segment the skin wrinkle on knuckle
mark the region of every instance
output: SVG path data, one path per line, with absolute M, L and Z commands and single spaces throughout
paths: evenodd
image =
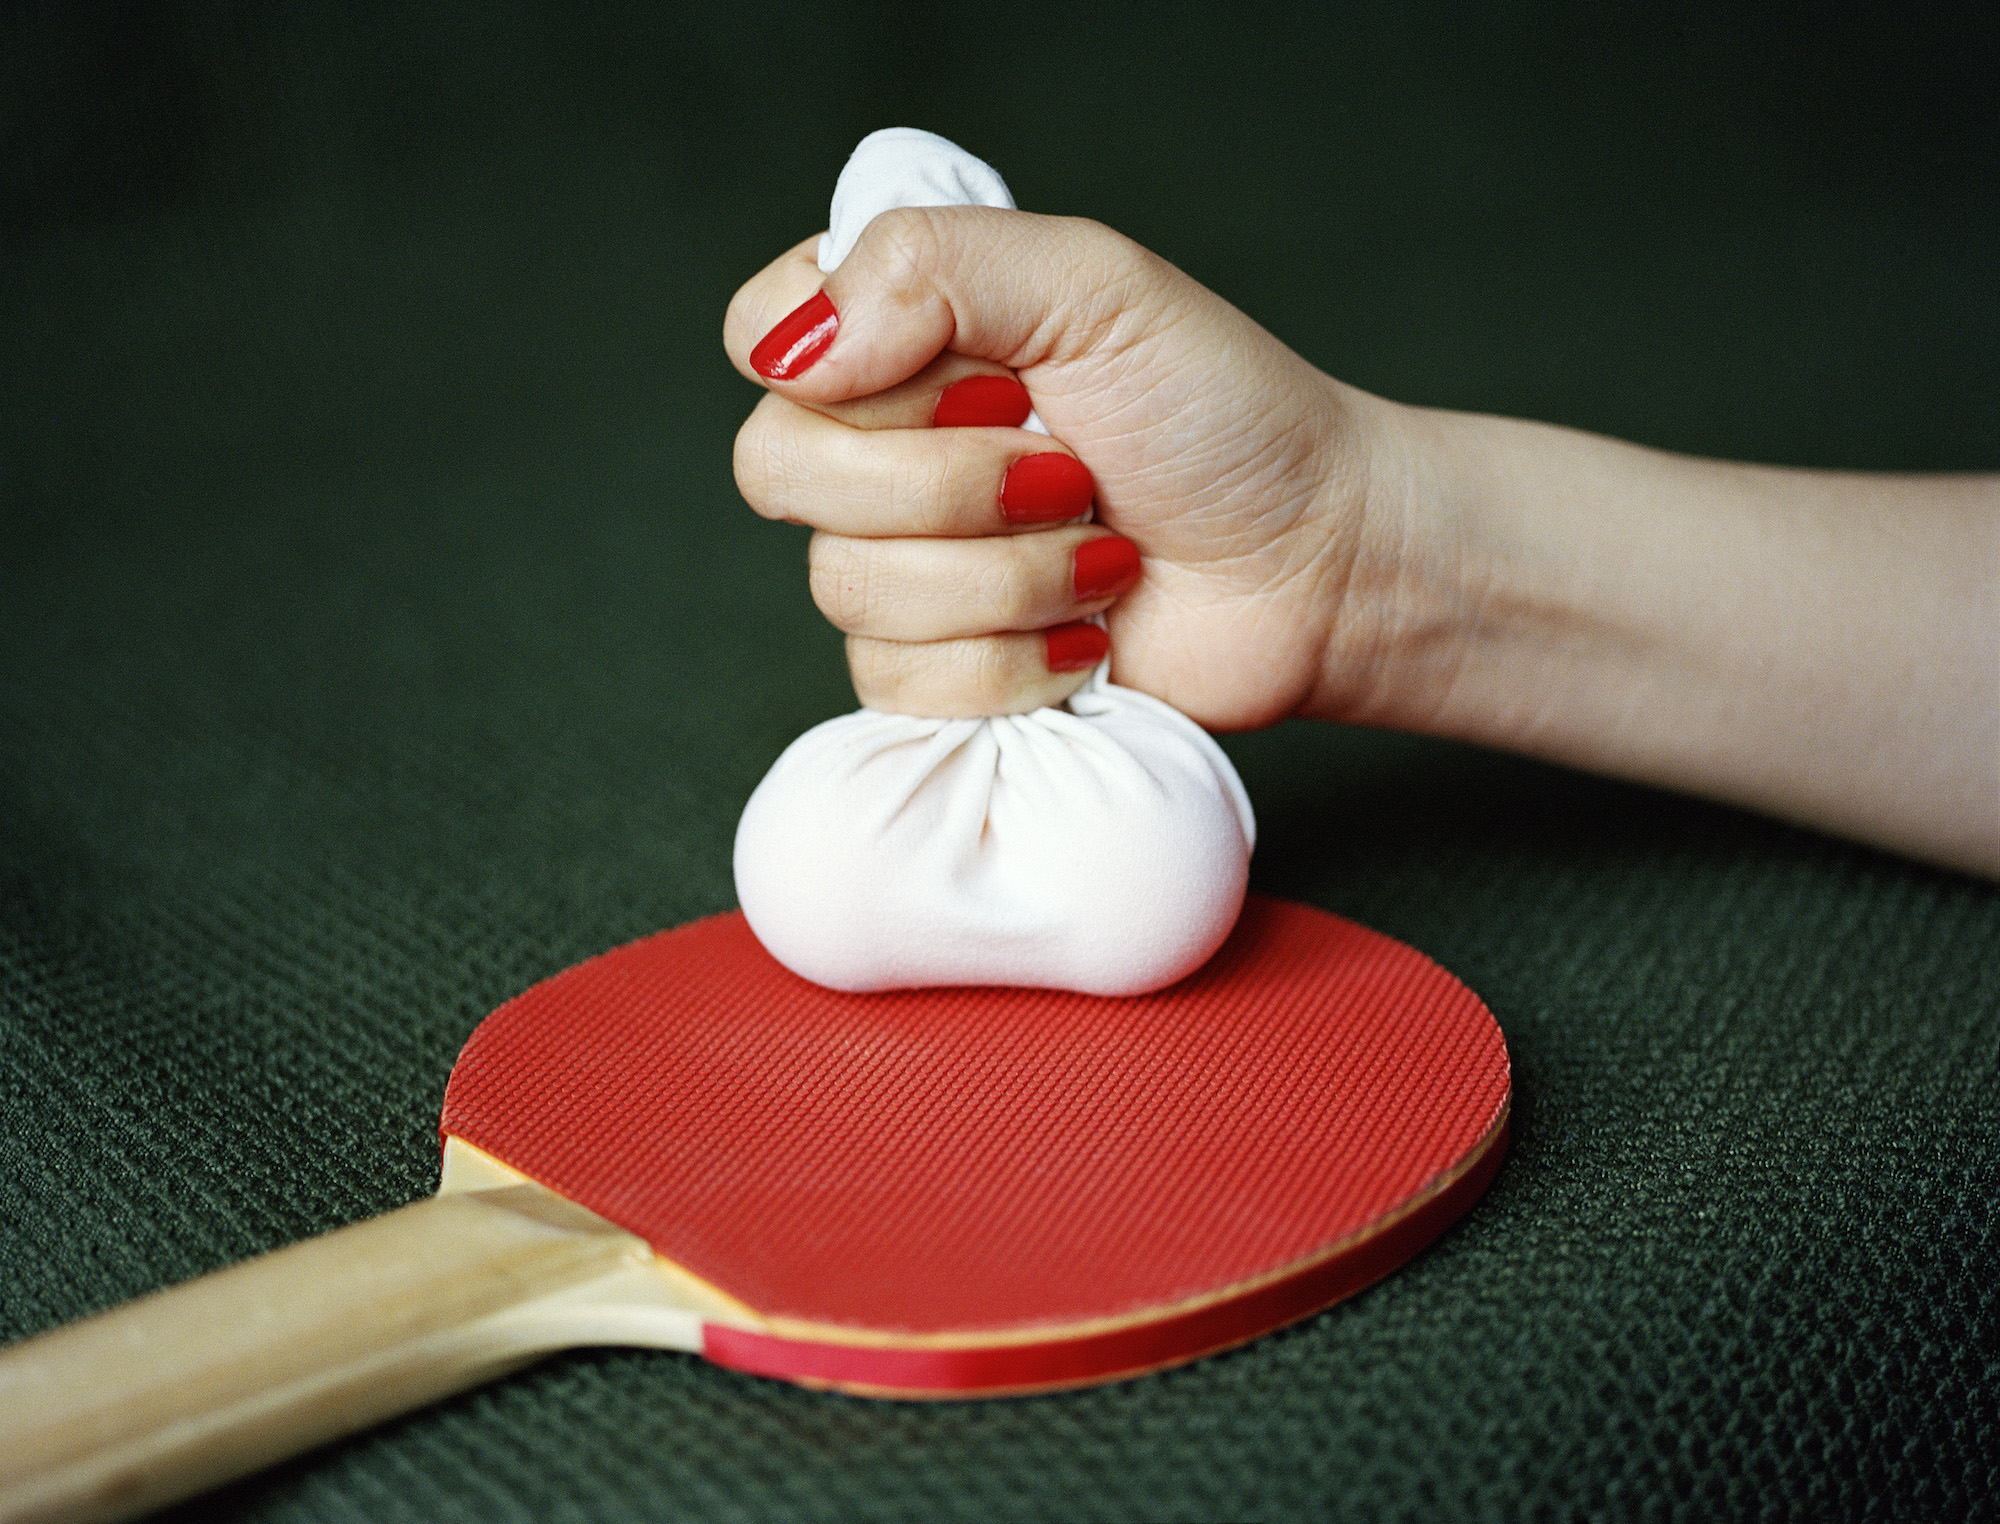
M 955 431 L 945 430 L 923 435 L 902 465 L 898 478 L 891 483 L 888 494 L 894 526 L 905 534 L 928 538 L 961 535 L 966 516 L 957 498 L 956 487 L 964 474 L 961 462 L 965 452 L 951 436 Z
M 895 709 L 897 700 L 896 674 L 892 664 L 884 659 L 885 643 L 866 637 L 848 635 L 845 650 L 852 683 L 858 698 L 866 708 Z
M 817 533 L 808 546 L 808 583 L 816 606 L 833 626 L 848 634 L 861 633 L 867 628 L 875 599 L 869 558 L 860 548 L 840 537 Z
M 897 208 L 880 214 L 867 225 L 859 246 L 866 249 L 868 288 L 895 310 L 908 314 L 940 298 L 933 272 L 939 264 L 940 241 L 936 224 L 923 208 Z
M 894 431 L 897 437 L 885 438 L 885 432 L 830 419 L 817 435 L 818 448 L 801 465 L 806 469 L 795 489 L 828 511 L 826 516 L 840 525 L 843 533 L 871 538 L 904 537 L 914 532 L 907 527 L 907 504 L 925 501 L 931 490 L 929 482 L 939 468 L 926 462 L 932 447 L 928 439 L 913 444 L 901 435 L 912 431 Z
M 954 653 L 967 668 L 962 691 L 978 693 L 981 707 L 997 712 L 1017 700 L 1021 675 L 1013 641 L 1002 635 L 952 642 L 959 649 Z
M 999 541 L 1002 553 L 984 560 L 971 577 L 962 606 L 977 611 L 990 620 L 996 628 L 1022 628 L 1038 610 L 1036 580 L 1026 562 L 1025 536 Z
M 804 410 L 786 404 L 773 408 L 762 439 L 761 459 L 768 481 L 769 513 L 790 522 L 811 522 L 808 516 L 798 511 L 802 505 L 824 497 L 827 479 L 823 432 L 816 428 Z
M 767 410 L 761 406 L 754 409 L 737 432 L 732 450 L 732 470 L 740 493 L 752 509 L 762 517 L 775 518 L 782 516 L 774 500 L 773 444 L 770 438 L 771 422 Z

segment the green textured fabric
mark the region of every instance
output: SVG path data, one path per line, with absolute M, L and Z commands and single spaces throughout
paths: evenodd
M 999 163 L 1025 205 L 1098 216 L 1165 252 L 1329 370 L 1393 397 L 1550 418 L 1699 452 L 1837 466 L 1992 467 L 2000 450 L 2000 137 L 1979 93 L 1997 61 L 1990 8 L 1891 24 L 1859 11 L 1736 9 L 1665 21 L 1465 7 L 1247 15 L 1149 9 L 1051 23 L 894 9 L 223 5 L 10 7 L 0 37 L 0 1338 L 14 1338 L 419 1196 L 435 1181 L 435 1112 L 455 1050 L 488 1008 L 608 945 L 730 905 L 729 842 L 743 799 L 787 740 L 850 703 L 838 646 L 804 593 L 801 537 L 743 510 L 729 479 L 730 434 L 755 397 L 719 355 L 720 309 L 745 274 L 818 225 L 835 170 L 858 135 L 896 121 L 943 130 Z M 1485 995 L 1510 1039 L 1517 1083 L 1515 1149 L 1487 1198 L 1407 1269 L 1346 1305 L 1232 1354 L 1112 1388 L 1033 1399 L 914 1406 L 816 1395 L 651 1351 L 576 1352 L 177 1509 L 180 1520 L 1261 1520 L 1451 1516 L 1994 1518 L 2000 1476 L 2000 895 L 1990 886 L 1712 807 L 1439 743 L 1291 725 L 1229 742 L 1261 814 L 1256 886 L 1347 914 L 1425 949 Z

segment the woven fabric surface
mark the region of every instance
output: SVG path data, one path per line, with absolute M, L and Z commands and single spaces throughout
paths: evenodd
M 729 840 L 744 799 L 786 742 L 851 703 L 836 638 L 805 596 L 801 536 L 741 507 L 728 446 L 754 395 L 719 355 L 720 311 L 744 275 L 819 227 L 827 184 L 861 133 L 896 120 L 935 128 L 996 162 L 1025 204 L 1099 217 L 1162 251 L 1337 375 L 1401 399 L 1540 416 L 1684 450 L 1830 466 L 1989 469 L 1996 464 L 2000 151 L 1979 87 L 1993 65 L 1993 20 L 1725 10 L 1679 21 L 1543 19 L 1501 8 L 1079 18 L 1043 47 L 995 47 L 971 18 L 787 8 L 289 7 L 16 7 L 0 30 L 0 1002 L 0 1337 L 15 1338 L 422 1195 L 435 1184 L 437 1108 L 454 1055 L 483 1015 L 540 978 L 655 929 L 730 909 Z M 1160 1520 L 1484 1517 L 1994 1518 L 2000 1480 L 2000 894 L 1987 885 L 1718 808 L 1440 743 L 1298 725 L 1227 740 L 1259 812 L 1253 888 L 1323 906 L 1419 947 L 1481 994 L 1507 1034 L 1516 1086 L 1512 1150 L 1491 1191 L 1431 1249 L 1353 1301 L 1239 1351 L 1115 1387 L 1019 1400 L 914 1405 L 819 1395 L 656 1352 L 579 1351 L 175 1509 L 182 1521 Z

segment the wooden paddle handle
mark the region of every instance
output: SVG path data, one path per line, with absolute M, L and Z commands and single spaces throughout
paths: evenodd
M 257 1258 L 0 1351 L 0 1521 L 95 1521 L 128 1518 L 495 1376 L 550 1350 L 590 1341 L 593 1320 L 632 1297 L 659 1302 L 664 1288 L 643 1241 L 533 1184 L 431 1199 Z M 655 1343 L 699 1346 L 699 1317 L 665 1310 Z

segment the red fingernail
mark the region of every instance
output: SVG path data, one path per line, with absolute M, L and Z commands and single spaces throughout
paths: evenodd
M 1007 471 L 999 498 L 1004 517 L 1013 522 L 1052 522 L 1079 518 L 1090 508 L 1094 489 L 1088 470 L 1073 457 L 1055 451 L 1018 458 Z
M 1077 547 L 1073 561 L 1073 594 L 1079 600 L 1089 600 L 1107 595 L 1126 586 L 1138 576 L 1141 568 L 1141 557 L 1137 546 L 1128 539 L 1112 535 L 1091 540 Z
M 1070 672 L 1092 668 L 1103 659 L 1110 645 L 1108 633 L 1100 626 L 1086 622 L 1073 622 L 1050 627 L 1044 631 L 1046 666 L 1051 673 Z
M 1031 412 L 1031 402 L 1025 386 L 1012 376 L 981 375 L 967 378 L 947 386 L 940 395 L 932 421 L 934 427 L 988 426 L 1019 427 Z
M 831 343 L 838 329 L 839 316 L 823 289 L 797 308 L 772 328 L 751 352 L 750 364 L 757 373 L 771 380 L 794 380 L 815 363 Z

